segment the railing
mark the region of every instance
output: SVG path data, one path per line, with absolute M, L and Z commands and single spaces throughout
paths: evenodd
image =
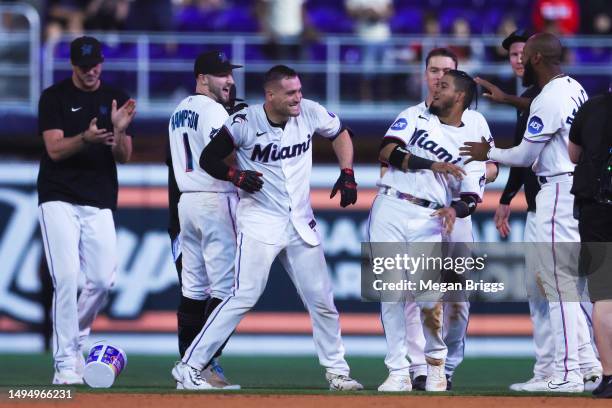
M 3 109 L 36 112 L 38 100 L 41 91 L 40 80 L 40 43 L 41 29 L 39 15 L 34 8 L 26 4 L 0 4 L 0 16 L 4 16 L 10 19 L 19 16 L 23 17 L 28 23 L 28 29 L 11 30 L 0 28 L 0 103 Z
M 488 62 L 484 54 L 500 44 L 501 38 L 473 36 L 465 39 L 443 37 L 433 38 L 410 36 L 395 36 L 390 40 L 383 58 L 369 74 L 377 74 L 375 86 L 381 87 L 386 77 L 395 95 L 387 100 L 372 102 L 361 101 L 354 88 L 364 73 L 364 66 L 360 59 L 360 50 L 363 44 L 356 36 L 329 36 L 307 47 L 312 57 L 287 63 L 303 75 L 304 95 L 318 100 L 329 109 L 337 112 L 346 118 L 375 118 L 389 120 L 406 106 L 423 100 L 427 91 L 423 79 L 424 65 L 423 56 L 435 46 L 468 46 L 472 53 L 469 62 L 460 62 L 460 68 L 471 74 L 497 78 L 508 83 L 514 81 L 508 61 Z M 260 75 L 276 63 L 265 59 L 262 52 L 265 41 L 263 37 L 245 34 L 125 33 L 89 33 L 100 39 L 106 46 L 106 58 L 103 75 L 112 81 L 121 76 L 128 92 L 138 100 L 140 116 L 167 117 L 179 99 L 193 92 L 193 59 L 199 52 L 214 48 L 224 49 L 233 62 L 245 67 L 234 71 L 238 95 L 245 97 L 250 104 L 262 100 Z M 45 43 L 43 51 L 43 88 L 70 74 L 68 45 L 72 38 L 67 36 Z M 586 89 L 590 92 L 601 92 L 612 77 L 612 60 L 608 59 L 602 62 L 566 64 L 563 70 L 571 75 L 586 75 L 600 80 L 596 90 Z M 575 37 L 563 39 L 564 46 L 570 49 L 595 48 L 612 56 L 612 37 Z M 514 121 L 514 111 L 510 108 L 489 103 L 481 97 L 478 108 L 492 120 Z M 405 53 L 409 53 L 416 47 L 420 48 L 420 58 L 406 62 Z M 37 93 L 30 93 L 29 107 L 36 107 Z M 520 89 L 520 83 L 516 80 L 516 89 Z

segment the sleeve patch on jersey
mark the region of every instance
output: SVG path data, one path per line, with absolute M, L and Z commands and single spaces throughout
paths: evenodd
M 237 114 L 233 117 L 231 125 L 238 123 L 246 122 L 247 121 L 246 114 Z
M 329 111 L 327 111 L 328 115 L 333 118 L 337 117 L 336 116 L 335 114 Z
M 537 135 L 538 134 L 542 131 L 543 127 L 543 123 L 541 119 L 537 116 L 533 116 L 529 121 L 529 123 L 527 128 L 529 133 L 533 135 Z
M 221 128 L 211 128 L 211 131 L 209 135 L 210 139 L 213 139 L 216 134 L 218 133 Z
M 402 130 L 406 128 L 407 127 L 407 123 L 406 119 L 402 118 L 399 118 L 392 124 L 391 129 L 394 130 Z

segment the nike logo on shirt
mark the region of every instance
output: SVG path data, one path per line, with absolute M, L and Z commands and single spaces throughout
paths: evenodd
M 421 115 L 418 116 L 419 119 L 423 119 L 427 121 L 428 121 L 428 118 L 425 117 Z
M 74 112 L 76 112 L 82 109 L 82 107 L 75 108 L 71 107 L 71 111 Z
M 263 131 L 265 132 L 256 132 L 256 136 L 259 137 L 268 132 Z

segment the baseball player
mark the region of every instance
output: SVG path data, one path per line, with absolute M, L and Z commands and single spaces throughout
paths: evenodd
M 459 183 L 450 181 L 437 173 L 438 160 L 458 165 L 462 162 L 458 149 L 465 140 L 491 139 L 488 126 L 475 115 L 466 115 L 465 111 L 471 103 L 477 84 L 463 71 L 449 70 L 440 80 L 428 109 L 417 106 L 408 108 L 399 115 L 384 137 L 379 157 L 381 161 L 389 163 L 389 167 L 379 182 L 380 189 L 371 209 L 369 231 L 369 242 L 442 242 L 443 235 L 451 232 L 456 217 L 465 218 L 473 212 L 482 195 L 482 186 L 486 169 L 485 164 L 463 166 L 463 172 L 467 174 Z M 406 319 L 404 313 L 404 302 L 381 302 L 381 315 L 389 350 L 385 362 L 390 370 L 389 378 L 378 389 L 382 391 L 410 391 L 412 387 L 409 373 L 410 365 L 406 357 Z M 422 331 L 425 337 L 425 357 L 427 365 L 427 375 L 425 387 L 426 391 L 446 391 L 445 361 L 447 356 L 447 348 L 442 337 L 443 312 L 441 303 L 418 302 L 421 312 Z M 452 200 L 456 196 L 460 196 L 460 200 Z
M 574 166 L 568 156 L 568 133 L 576 111 L 589 98 L 579 82 L 562 73 L 560 66 L 562 47 L 558 39 L 553 34 L 539 33 L 529 38 L 523 50 L 523 86 L 538 85 L 543 89 L 531 103 L 527 128 L 522 141 L 519 145 L 510 149 L 492 148 L 485 143 L 466 143 L 461 154 L 470 157 L 468 161 L 491 159 L 508 165 L 526 167 L 532 165 L 541 187 L 536 197 L 536 242 L 549 243 L 539 255 L 540 270 L 538 275 L 548 299 L 550 322 L 554 343 L 554 365 L 552 377 L 523 385 L 522 391 L 584 392 L 584 381 L 580 366 L 601 372 L 601 366 L 594 353 L 587 330 L 581 320 L 584 316 L 576 295 L 580 293 L 584 278 L 578 278 L 573 264 L 574 260 L 564 258 L 572 255 L 565 246 L 562 250 L 557 243 L 570 242 L 579 242 L 577 223 L 573 216 L 573 199 L 570 193 Z M 567 299 L 567 288 L 572 288 L 575 299 Z
M 173 172 L 180 195 L 177 207 L 180 230 L 178 241 L 182 262 L 181 280 L 182 295 L 177 315 L 179 328 L 179 349 L 181 357 L 204 325 L 209 315 L 220 302 L 230 294 L 234 279 L 233 267 L 236 245 L 235 217 L 238 198 L 236 188 L 231 182 L 215 180 L 201 168 L 196 161 L 205 147 L 214 137 L 229 116 L 224 105 L 229 102 L 231 89 L 234 84 L 232 70 L 241 66 L 231 64 L 223 52 L 211 51 L 198 56 L 193 67 L 196 80 L 196 93 L 182 100 L 171 116 L 168 130 Z M 219 388 L 237 388 L 228 383 L 215 359 L 202 374 L 209 382 Z
M 125 163 L 131 158 L 132 138 L 126 132 L 136 112 L 135 101 L 119 90 L 102 83 L 100 79 L 103 61 L 102 46 L 96 38 L 84 36 L 74 40 L 70 47 L 72 76 L 44 90 L 39 101 L 39 127 L 45 146 L 40 165 L 37 185 L 39 201 L 39 218 L 46 257 L 54 288 L 53 306 L 53 339 L 54 371 L 53 384 L 83 384 L 84 361 L 82 349 L 98 311 L 103 307 L 109 290 L 113 285 L 117 261 L 116 237 L 112 212 L 116 209 L 118 188 L 116 162 Z M 80 272 L 85 273 L 86 283 L 77 300 L 78 280 Z
M 553 360 L 554 348 L 549 316 L 548 301 L 541 295 L 535 272 L 539 267 L 537 257 L 532 251 L 526 251 L 525 255 L 526 267 L 525 282 L 529 300 L 530 317 L 532 321 L 535 352 L 534 376 L 526 382 L 511 384 L 510 389 L 514 391 L 522 391 L 525 385 L 544 381 L 553 374 Z M 503 238 L 509 235 L 510 229 L 509 221 L 511 201 L 524 184 L 528 209 L 523 241 L 530 243 L 536 243 L 536 195 L 540 188 L 537 178 L 530 168 L 512 167 L 508 180 L 495 215 L 496 226 Z M 539 94 L 540 88 L 534 84 L 519 96 L 509 95 L 488 81 L 477 77 L 476 81 L 488 91 L 483 95 L 494 102 L 509 104 L 517 108 L 517 123 L 514 142 L 517 146 L 522 140 L 526 129 L 530 102 Z M 522 79 L 524 72 L 522 55 L 525 44 L 529 36 L 524 30 L 517 30 L 509 35 L 502 43 L 502 47 L 508 50 L 510 64 L 516 76 Z M 589 361 L 581 362 L 586 390 L 594 389 L 601 374 Z M 590 302 L 582 302 L 582 309 L 585 314 L 578 317 L 582 330 L 588 330 L 592 307 Z M 592 347 L 593 342 L 589 345 L 583 347 Z
M 406 330 L 405 341 L 405 348 L 401 347 L 402 341 L 393 341 L 388 344 L 388 366 L 390 373 L 405 372 L 405 357 L 394 357 L 407 355 L 410 361 L 410 373 L 412 380 L 412 388 L 416 390 L 425 390 L 427 374 L 427 367 L 424 357 L 424 351 L 425 339 L 423 334 L 418 306 L 415 302 L 406 302 L 405 307 Z M 465 338 L 469 316 L 469 304 L 468 300 L 456 302 L 447 300 L 443 303 L 444 313 L 444 340 L 448 348 L 448 353 L 445 364 L 445 370 L 447 378 L 447 389 L 452 389 L 452 376 L 456 367 L 463 361 Z M 436 48 L 429 52 L 425 60 L 425 79 L 428 90 L 426 100 L 415 107 L 420 113 L 425 112 L 431 104 L 435 90 L 442 76 L 450 70 L 457 68 L 457 56 L 446 48 Z M 447 237 L 450 242 L 473 242 L 471 215 L 456 220 L 452 233 Z M 389 382 L 384 383 L 379 387 L 379 391 L 388 391 L 393 392 L 404 391 L 405 386 L 401 376 L 389 376 Z M 497 174 L 497 166 L 493 163 L 487 163 L 487 182 L 494 181 Z M 475 120 L 482 122 L 482 128 L 488 128 L 486 121 L 480 113 L 467 109 L 463 115 L 473 116 Z M 401 362 L 399 366 L 392 362 Z
M 265 104 L 249 107 L 231 116 L 202 154 L 200 164 L 210 175 L 219 180 L 230 181 L 240 189 L 240 200 L 237 210 L 237 248 L 233 291 L 213 312 L 202 330 L 187 351 L 181 362 L 172 371 L 174 378 L 186 389 L 207 390 L 215 387 L 199 375 L 201 369 L 207 366 L 216 351 L 231 334 L 245 314 L 253 307 L 264 290 L 272 262 L 278 257 L 292 280 L 312 319 L 314 339 L 320 362 L 326 369 L 326 377 L 331 390 L 359 390 L 364 387 L 349 376 L 349 368 L 344 358 L 344 348 L 340 335 L 338 314 L 333 301 L 332 287 L 318 233 L 309 200 L 309 183 L 312 161 L 311 147 L 315 133 L 331 140 L 341 168 L 340 176 L 333 188 L 331 198 L 340 190 L 342 207 L 356 203 L 357 191 L 352 169 L 353 147 L 348 130 L 342 126 L 338 117 L 313 101 L 302 99 L 301 84 L 297 73 L 291 68 L 280 65 L 269 69 L 264 78 Z M 228 166 L 222 161 L 235 150 L 238 168 Z

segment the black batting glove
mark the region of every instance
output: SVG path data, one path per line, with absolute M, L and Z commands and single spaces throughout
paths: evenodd
M 248 192 L 253 193 L 259 191 L 263 187 L 263 182 L 262 178 L 263 174 L 255 171 L 249 170 L 239 170 L 234 168 L 230 168 L 227 175 L 227 180 L 232 182 L 235 186 Z
M 339 190 L 341 194 L 341 199 L 340 204 L 342 208 L 346 207 L 351 204 L 355 204 L 357 200 L 357 184 L 355 180 L 353 170 L 349 168 L 344 168 L 346 169 L 341 169 L 340 175 L 334 186 L 330 195 L 330 199 L 334 197 Z

